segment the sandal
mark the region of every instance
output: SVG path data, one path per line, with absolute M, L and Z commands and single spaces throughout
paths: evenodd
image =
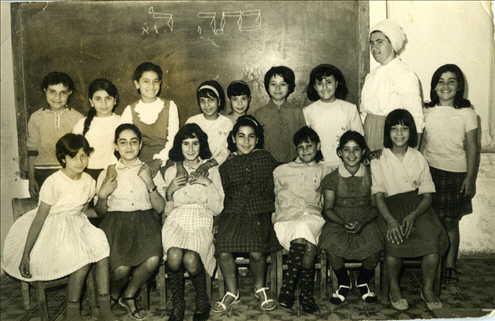
M 360 292 L 362 300 L 363 300 L 367 303 L 372 303 L 377 302 L 377 297 L 375 293 L 371 291 L 367 283 L 360 284 L 358 285 L 356 279 L 356 284 L 355 282 L 356 287 Z
M 255 297 L 261 300 L 263 300 L 260 305 L 260 308 L 265 311 L 270 311 L 275 309 L 276 308 L 276 304 L 275 300 L 271 299 L 269 299 L 266 292 L 266 291 L 270 289 L 267 287 L 263 287 L 257 290 L 256 289 L 255 287 Z M 262 293 L 263 298 L 262 296 L 257 293 Z
M 123 297 L 119 298 L 118 303 L 127 310 L 130 317 L 135 320 L 143 320 L 145 319 L 147 314 L 146 311 L 142 309 L 138 309 L 137 305 L 135 301 L 135 295 L 134 297 L 126 298 Z M 126 305 L 124 301 L 128 301 L 129 300 L 133 300 L 136 309 L 135 309 L 132 313 L 130 308 Z
M 112 310 L 118 303 L 119 299 L 114 299 L 110 294 L 110 306 Z
M 456 269 L 452 268 L 445 268 L 445 276 L 444 280 L 446 284 L 456 284 L 459 282 L 459 278 L 456 276 L 454 276 L 460 274 Z M 454 273 L 455 275 L 453 275 Z
M 223 312 L 229 309 L 231 306 L 240 302 L 239 295 L 239 290 L 236 296 L 232 293 L 228 291 L 226 293 L 220 302 L 215 302 L 217 303 L 213 306 L 212 311 L 219 313 L 219 312 Z M 233 297 L 234 299 L 227 307 L 224 302 L 228 296 Z
M 350 292 L 351 290 L 351 286 L 341 285 L 339 285 L 339 287 L 335 293 L 332 293 L 332 295 L 330 298 L 330 302 L 337 305 L 342 303 L 345 301 L 346 297 Z

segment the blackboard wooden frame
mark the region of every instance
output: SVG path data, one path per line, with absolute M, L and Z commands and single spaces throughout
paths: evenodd
M 27 149 L 26 145 L 27 137 L 27 124 L 31 111 L 27 104 L 27 95 L 33 95 L 32 88 L 28 84 L 26 68 L 28 68 L 24 62 L 24 46 L 23 39 L 24 25 L 22 20 L 22 16 L 24 8 L 29 3 L 11 3 L 12 31 L 13 64 L 14 70 L 15 106 L 17 121 L 20 172 L 22 178 L 27 178 Z M 369 63 L 370 55 L 368 42 L 369 22 L 369 2 L 356 0 L 357 16 L 358 47 L 356 50 L 357 65 L 358 73 L 356 90 L 352 93 L 353 97 L 353 102 L 358 105 L 360 96 L 360 91 L 370 67 Z M 328 5 L 334 5 L 339 1 L 292 1 L 297 4 L 305 3 L 309 6 L 313 4 L 328 2 Z M 187 110 L 184 116 L 181 111 L 181 123 L 185 123 L 185 119 L 198 111 L 192 112 Z M 181 5 L 198 3 L 200 1 L 180 1 Z M 309 72 L 316 64 L 307 67 L 306 77 Z M 84 4 L 84 2 L 73 2 L 74 6 Z M 112 1 L 103 1 L 108 5 L 112 5 Z M 250 1 L 239 1 L 239 3 L 250 3 Z M 228 3 L 235 1 L 214 1 Z M 49 4 L 52 5 L 57 5 L 56 1 Z M 121 112 L 125 106 L 119 106 Z M 226 90 L 227 83 L 222 83 Z M 299 76 L 296 71 L 296 79 Z M 94 2 L 100 4 L 103 2 Z M 345 3 L 350 1 L 342 1 Z M 309 103 L 307 100 L 305 104 Z

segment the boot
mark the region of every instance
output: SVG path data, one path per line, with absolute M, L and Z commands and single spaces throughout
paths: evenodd
M 184 319 L 185 307 L 184 292 L 185 288 L 184 277 L 184 268 L 180 268 L 179 270 L 169 270 L 170 288 L 172 293 L 172 298 L 173 308 L 170 316 L 168 321 L 181 321 Z
M 208 277 L 203 266 L 202 266 L 200 271 L 195 275 L 190 275 L 191 280 L 193 284 L 195 291 L 195 299 L 196 303 L 195 312 L 193 316 L 193 321 L 205 321 L 209 319 L 211 306 L 209 300 L 206 289 L 206 277 Z
M 314 267 L 310 268 L 301 268 L 301 293 L 299 297 L 299 301 L 302 308 L 304 312 L 313 314 L 319 312 L 319 309 L 315 302 L 313 293 L 314 283 L 315 271 Z
M 297 284 L 297 280 L 305 250 L 305 244 L 291 244 L 289 251 L 289 255 L 287 263 L 288 267 L 284 274 L 282 287 L 281 287 L 279 296 L 278 301 L 280 305 L 286 308 L 292 308 L 295 300 L 294 292 Z

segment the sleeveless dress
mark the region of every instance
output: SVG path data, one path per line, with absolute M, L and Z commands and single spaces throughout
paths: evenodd
M 322 189 L 332 190 L 335 191 L 335 204 L 334 209 L 335 213 L 348 222 L 360 221 L 364 220 L 366 216 L 370 214 L 371 206 L 371 174 L 369 168 L 361 164 L 364 175 L 360 177 L 356 176 L 343 177 L 340 173 L 344 167 L 342 164 L 338 169 L 325 177 L 322 182 Z M 384 240 L 382 235 L 379 230 L 376 219 L 365 226 L 360 234 L 356 234 L 348 233 L 345 228 L 334 222 L 327 221 L 324 226 L 320 238 L 320 248 L 328 251 L 339 257 L 351 260 L 363 260 L 369 257 L 375 253 L 384 249 Z
M 33 277 L 28 279 L 21 276 L 18 268 L 21 261 L 29 230 L 39 208 L 32 210 L 20 217 L 12 226 L 5 241 L 3 256 L 3 267 L 7 273 L 16 278 L 29 282 L 54 280 L 68 275 L 88 264 L 97 262 L 109 256 L 109 245 L 104 232 L 91 224 L 86 215 L 82 213 L 83 206 L 93 198 L 95 191 L 95 181 L 84 172 L 79 180 L 72 180 L 60 170 L 48 177 L 41 188 L 39 199 L 45 203 L 51 205 L 50 210 L 30 255 L 30 271 Z

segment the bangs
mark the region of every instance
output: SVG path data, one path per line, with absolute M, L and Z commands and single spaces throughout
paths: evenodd
M 219 99 L 219 97 L 217 97 L 216 93 L 212 90 L 208 88 L 203 88 L 205 89 L 201 89 L 197 94 L 197 97 L 200 98 L 200 97 L 205 98 L 216 98 L 218 101 Z

